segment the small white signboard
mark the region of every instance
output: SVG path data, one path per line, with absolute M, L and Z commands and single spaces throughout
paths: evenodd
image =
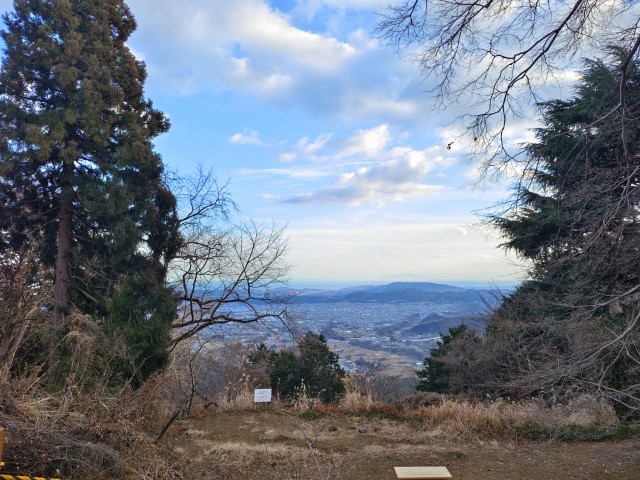
M 272 389 L 257 389 L 255 390 L 254 399 L 254 403 L 271 403 L 272 399 Z

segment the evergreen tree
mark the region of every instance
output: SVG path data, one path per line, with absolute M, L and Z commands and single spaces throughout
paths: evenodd
M 168 338 L 168 327 L 175 314 L 175 303 L 164 285 L 167 263 L 180 245 L 175 199 L 162 180 L 163 167 L 160 157 L 153 150 L 151 139 L 169 129 L 169 121 L 144 96 L 143 88 L 146 77 L 144 64 L 135 58 L 125 43 L 137 25 L 127 5 L 121 0 L 15 0 L 15 11 L 4 16 L 6 29 L 1 33 L 6 45 L 0 75 L 0 198 L 2 209 L 0 230 L 5 236 L 4 249 L 19 246 L 27 237 L 24 232 L 35 232 L 42 241 L 40 260 L 54 269 L 53 328 L 60 333 L 64 328 L 64 317 L 72 305 L 84 313 L 103 315 L 129 332 L 133 324 L 137 334 L 128 335 L 141 363 L 151 358 L 161 364 L 163 355 L 156 351 Z M 150 353 L 138 340 L 141 332 L 152 330 L 159 335 Z
M 620 82 L 621 68 L 619 64 L 625 57 L 625 52 L 614 50 L 616 62 L 610 65 L 600 60 L 586 61 L 587 67 L 574 99 L 567 101 L 556 100 L 541 104 L 545 126 L 537 130 L 538 141 L 527 146 L 528 167 L 517 189 L 508 216 L 493 216 L 494 223 L 508 239 L 504 246 L 534 263 L 533 277 L 544 279 L 560 265 L 565 272 L 578 268 L 571 276 L 580 279 L 578 264 L 594 263 L 604 253 L 613 254 L 626 244 L 635 246 L 638 239 L 637 210 L 640 200 L 635 191 L 639 179 L 637 170 L 640 145 L 640 97 L 638 64 L 633 62 L 628 68 L 625 108 L 621 108 L 619 92 L 613 85 Z M 627 275 L 620 275 L 620 266 L 601 261 L 604 270 L 589 273 L 592 282 L 597 275 L 599 284 L 607 277 L 622 288 L 640 278 L 639 274 L 629 271 Z
M 269 358 L 268 370 L 272 387 L 283 397 L 291 397 L 296 395 L 304 385 L 307 396 L 320 398 L 326 402 L 334 402 L 344 391 L 344 385 L 341 380 L 345 375 L 345 371 L 339 364 L 339 356 L 330 350 L 324 336 L 308 332 L 299 342 L 298 348 L 299 352 L 285 351 L 275 354 Z M 260 358 L 265 358 L 263 351 Z
M 640 278 L 637 266 L 640 259 L 640 234 L 638 218 L 640 201 L 640 65 L 619 49 L 612 49 L 611 61 L 589 60 L 573 99 L 552 101 L 542 104 L 544 124 L 537 132 L 537 141 L 527 146 L 528 164 L 508 212 L 490 219 L 508 239 L 504 245 L 531 263 L 530 279 L 494 314 L 487 333 L 487 348 L 495 352 L 500 351 L 499 340 L 510 339 L 512 351 L 495 362 L 503 370 L 501 382 L 525 394 L 550 388 L 597 390 L 628 405 L 640 406 L 640 355 L 640 333 L 637 294 Z
M 321 334 L 319 335 L 308 332 L 300 341 L 298 347 L 299 347 L 302 378 L 305 378 L 310 388 L 310 392 L 311 396 L 317 396 L 326 402 L 334 402 L 344 391 L 344 385 L 341 380 L 345 376 L 345 372 L 339 363 L 339 356 L 330 350 L 325 337 Z
M 464 350 L 465 342 L 474 345 L 479 343 L 479 338 L 476 333 L 463 324 L 449 328 L 448 333 L 442 334 L 435 347 L 430 352 L 430 356 L 425 358 L 423 362 L 423 369 L 416 372 L 419 380 L 415 390 L 439 393 L 459 393 L 465 389 L 464 381 L 459 381 L 464 377 L 463 366 L 458 362 L 454 362 L 450 357 L 452 352 L 459 353 Z

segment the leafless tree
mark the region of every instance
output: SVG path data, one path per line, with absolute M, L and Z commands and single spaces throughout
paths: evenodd
M 183 211 L 180 221 L 183 244 L 169 265 L 170 286 L 174 289 L 180 302 L 178 316 L 173 328 L 175 332 L 171 344 L 172 349 L 181 341 L 199 334 L 216 325 L 232 323 L 251 323 L 275 319 L 283 321 L 286 317 L 285 298 L 273 292 L 284 284 L 289 268 L 285 258 L 287 244 L 283 228 L 276 225 L 264 225 L 253 223 L 234 225 L 229 222 L 230 211 L 236 207 L 230 199 L 225 185 L 218 184 L 213 173 L 199 170 L 195 177 L 181 181 L 175 194 Z
M 541 99 L 544 87 L 562 82 L 563 75 L 584 57 L 589 57 L 611 44 L 627 50 L 628 58 L 622 64 L 619 88 L 620 100 L 614 110 L 626 110 L 627 72 L 630 62 L 637 57 L 640 46 L 640 2 L 619 0 L 527 1 L 503 0 L 401 0 L 382 13 L 377 32 L 378 36 L 399 51 L 406 52 L 421 65 L 425 78 L 433 82 L 433 89 L 440 105 L 462 104 L 470 108 L 462 119 L 476 146 L 485 156 L 485 172 L 497 173 L 514 159 L 514 151 L 509 151 L 505 138 L 508 122 L 526 114 L 527 107 Z

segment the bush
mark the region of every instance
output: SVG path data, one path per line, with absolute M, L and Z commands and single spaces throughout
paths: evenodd
M 342 379 L 346 374 L 338 362 L 339 356 L 330 351 L 324 336 L 308 332 L 299 342 L 297 351 L 282 351 L 271 355 L 268 367 L 271 385 L 281 397 L 292 398 L 303 391 L 307 397 L 317 397 L 326 402 L 335 402 L 345 389 Z
M 479 336 L 463 324 L 458 326 L 450 328 L 448 334 L 441 334 L 441 338 L 437 343 L 437 347 L 431 350 L 430 357 L 424 358 L 423 369 L 416 372 L 421 381 L 416 385 L 416 390 L 421 391 L 440 393 L 463 393 L 470 384 L 469 378 L 475 375 L 472 366 L 474 354 L 481 342 Z

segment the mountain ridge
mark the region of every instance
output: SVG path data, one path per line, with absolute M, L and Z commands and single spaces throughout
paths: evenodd
M 342 302 L 355 303 L 385 303 L 408 302 L 427 302 L 440 304 L 457 303 L 481 303 L 490 296 L 490 290 L 458 287 L 449 285 L 429 282 L 395 282 L 385 285 L 365 285 L 340 289 L 325 290 L 321 289 L 308 289 L 294 290 L 289 303 L 338 303 Z

